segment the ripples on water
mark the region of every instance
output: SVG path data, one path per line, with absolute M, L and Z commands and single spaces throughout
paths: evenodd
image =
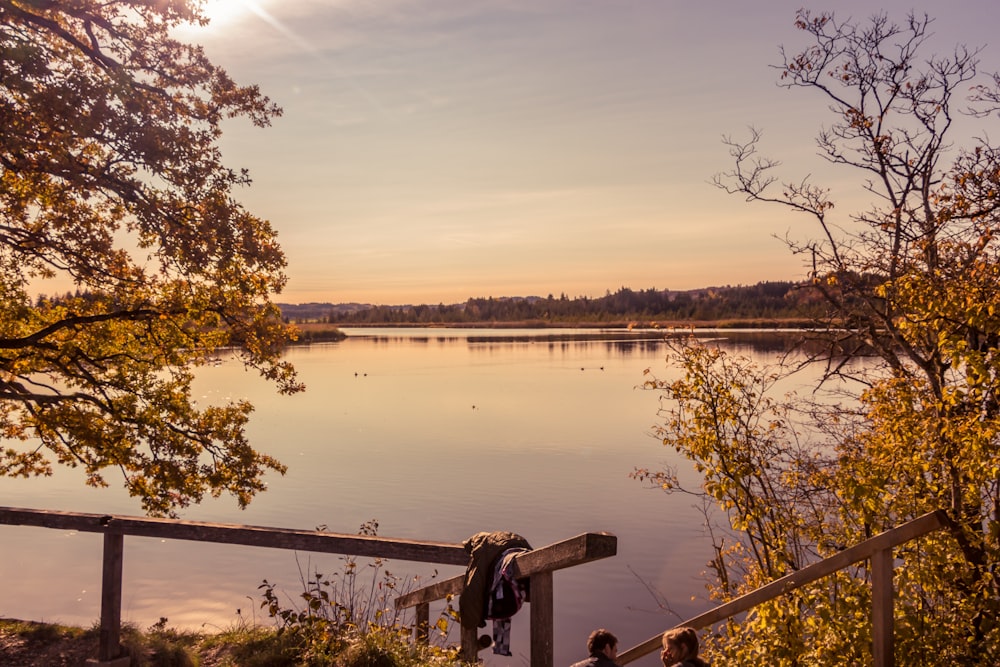
M 618 556 L 555 573 L 556 665 L 585 658 L 585 638 L 594 627 L 609 627 L 619 636 L 623 650 L 706 608 L 702 575 L 712 554 L 701 528 L 701 515 L 689 497 L 665 495 L 628 478 L 632 469 L 678 462 L 687 482 L 698 483 L 688 466 L 649 434 L 657 420 L 658 394 L 638 389 L 647 368 L 666 376 L 664 330 L 617 330 L 349 329 L 346 341 L 291 348 L 287 354 L 308 387 L 303 395 L 283 398 L 231 359 L 201 372 L 196 390 L 202 404 L 247 397 L 257 406 L 248 431 L 253 444 L 289 465 L 288 475 L 269 479 L 269 489 L 241 513 L 229 499 L 212 500 L 184 511 L 184 519 L 309 529 L 325 524 L 331 532 L 354 533 L 363 522 L 377 518 L 382 536 L 460 542 L 480 530 L 512 530 L 539 547 L 588 531 L 614 533 L 619 539 Z M 126 537 L 123 617 L 144 627 L 166 616 L 172 625 L 212 629 L 234 624 L 238 608 L 244 617 L 260 620 L 258 586 L 263 579 L 281 582 L 291 597 L 297 594 L 300 568 L 331 573 L 343 565 L 340 557 L 173 541 Z M 3 525 L 0 543 L 4 616 L 90 625 L 99 617 L 101 536 Z M 139 506 L 117 487 L 100 491 L 84 488 L 79 472 L 62 470 L 51 479 L 0 481 L 1 505 L 135 515 Z M 763 362 L 773 361 L 799 333 L 719 330 L 697 334 Z M 501 660 L 483 651 L 488 665 L 527 664 L 528 609 L 515 616 L 512 659 Z M 398 574 L 431 577 L 435 568 L 396 561 L 389 568 Z M 443 566 L 439 578 L 462 572 Z M 636 664 L 658 664 L 655 655 Z M 657 606 L 661 596 L 671 611 Z

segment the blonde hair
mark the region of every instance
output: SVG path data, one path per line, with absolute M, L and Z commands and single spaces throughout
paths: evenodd
M 667 648 L 669 644 L 678 649 L 680 654 L 678 663 L 698 656 L 699 644 L 696 631 L 690 627 L 674 628 L 664 633 L 662 639 L 663 647 Z

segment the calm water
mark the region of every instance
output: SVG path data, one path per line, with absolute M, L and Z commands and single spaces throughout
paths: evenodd
M 681 620 L 659 606 L 653 590 L 683 619 L 707 609 L 702 576 L 711 553 L 690 497 L 669 497 L 628 478 L 633 468 L 676 462 L 677 455 L 648 434 L 657 420 L 658 394 L 637 389 L 646 367 L 666 378 L 665 348 L 656 333 L 532 330 L 353 329 L 345 342 L 293 348 L 287 354 L 308 386 L 305 395 L 282 397 L 230 359 L 200 375 L 198 391 L 203 402 L 247 397 L 257 406 L 249 431 L 253 443 L 290 466 L 287 476 L 270 478 L 270 489 L 241 513 L 227 497 L 185 510 L 182 519 L 310 529 L 323 525 L 333 532 L 355 533 L 361 524 L 375 518 L 382 536 L 458 542 L 481 530 L 511 530 L 540 547 L 586 532 L 607 531 L 618 536 L 618 556 L 555 573 L 556 665 L 585 658 L 585 638 L 592 628 L 605 626 L 619 635 L 622 651 Z M 329 573 L 340 568 L 340 557 L 282 551 L 127 537 L 125 543 L 123 618 L 144 627 L 166 616 L 173 626 L 210 629 L 232 625 L 241 615 L 260 620 L 258 586 L 264 578 L 279 582 L 290 597 L 298 593 L 299 567 Z M 88 625 L 99 619 L 101 536 L 37 528 L 0 526 L 0 616 Z M 119 489 L 86 489 L 75 471 L 59 471 L 52 479 L 0 480 L 0 505 L 114 514 L 139 514 L 138 505 Z M 775 359 L 782 345 L 759 333 L 707 332 L 720 345 L 766 362 Z M 511 659 L 481 653 L 488 665 L 528 665 L 528 609 L 515 616 Z M 431 576 L 431 566 L 397 561 L 388 565 L 397 574 Z M 461 573 L 461 568 L 440 566 L 441 578 Z M 658 665 L 655 654 L 634 664 Z M 690 467 L 681 461 L 680 471 L 694 481 Z

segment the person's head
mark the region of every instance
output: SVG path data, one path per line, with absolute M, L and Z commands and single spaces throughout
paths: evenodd
M 699 648 L 698 638 L 695 629 L 688 627 L 672 629 L 665 632 L 662 639 L 663 645 L 663 658 L 670 658 L 662 661 L 669 665 L 697 657 Z
M 588 652 L 592 656 L 604 655 L 613 660 L 617 654 L 617 647 L 618 641 L 615 635 L 603 628 L 594 631 L 589 635 L 587 643 Z

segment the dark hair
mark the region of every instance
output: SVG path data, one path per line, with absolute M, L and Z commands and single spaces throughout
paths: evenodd
M 595 656 L 601 654 L 606 646 L 610 646 L 615 647 L 618 643 L 617 637 L 609 631 L 602 628 L 592 632 L 588 638 L 587 645 L 588 651 L 591 656 Z
M 690 627 L 674 628 L 664 633 L 663 638 L 663 645 L 665 649 L 668 643 L 678 648 L 681 653 L 679 661 L 687 660 L 698 656 L 699 644 L 696 631 Z

